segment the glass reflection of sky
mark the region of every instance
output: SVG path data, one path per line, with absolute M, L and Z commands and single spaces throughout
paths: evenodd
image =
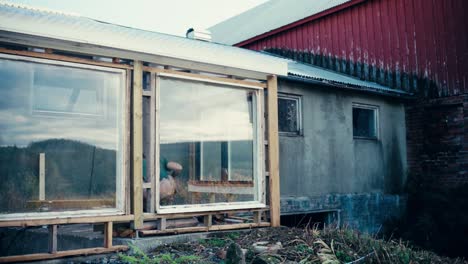
M 121 78 L 119 74 L 82 69 L 0 59 L 0 121 L 0 146 L 14 146 L 23 147 L 33 142 L 54 138 L 70 139 L 88 143 L 103 148 L 116 150 L 118 143 L 118 119 L 121 115 L 120 96 Z
M 220 85 L 206 84 L 202 82 L 185 81 L 177 79 L 161 78 L 160 83 L 161 89 L 160 110 L 160 140 L 162 144 L 181 142 L 251 140 L 253 139 L 253 126 L 251 114 L 251 92 L 237 88 L 230 88 Z

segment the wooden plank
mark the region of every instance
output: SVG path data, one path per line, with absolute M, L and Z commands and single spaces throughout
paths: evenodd
M 132 194 L 134 221 L 134 226 L 136 230 L 143 226 L 143 203 L 142 182 L 143 174 L 142 176 L 143 156 L 142 158 L 143 150 L 143 142 L 142 135 L 143 131 L 142 110 L 142 81 L 143 75 L 142 66 L 143 66 L 141 61 L 134 61 L 133 81 L 133 85 L 132 89 L 133 93 L 133 172 L 132 176 L 133 182 L 133 196 Z
M 115 199 L 90 199 L 86 200 L 84 199 L 82 200 L 39 200 L 27 201 L 27 208 L 35 208 L 46 207 L 52 210 L 59 209 L 71 209 L 69 208 L 78 209 L 87 209 L 99 207 L 115 207 Z
M 150 212 L 152 213 L 156 211 L 156 198 L 155 200 L 156 194 L 156 170 L 155 166 L 159 166 L 159 161 L 155 162 L 156 161 L 155 157 L 156 145 L 156 124 L 155 126 L 156 118 L 156 96 L 155 98 L 156 90 L 156 77 L 155 73 L 150 73 L 150 86 L 152 97 L 151 96 L 150 109 L 150 153 L 149 158 L 147 164 L 149 164 L 150 172 L 150 181 L 152 185 L 150 196 Z
M 107 222 L 105 223 L 104 236 L 104 247 L 107 248 L 112 248 L 113 230 L 113 222 Z
M 132 111 L 131 107 L 132 83 L 132 71 L 127 69 L 126 74 L 126 91 L 124 101 L 125 99 L 125 127 L 124 134 L 125 132 L 124 143 L 124 163 L 125 175 L 124 182 L 125 180 L 124 193 L 125 198 L 124 201 L 124 206 L 125 214 L 131 214 L 131 200 L 132 187 L 131 183 L 132 181 L 130 176 L 132 172 L 131 171 L 131 146 L 130 142 L 131 138 L 131 125 Z
M 268 87 L 267 110 L 267 114 L 268 142 L 269 144 L 267 157 L 269 161 L 268 163 L 269 181 L 270 212 L 271 224 L 274 227 L 280 227 L 280 203 L 279 158 L 278 126 L 277 91 L 277 77 L 271 74 L 267 79 Z
M 39 200 L 45 200 L 45 153 L 40 153 L 39 156 Z
M 23 56 L 46 59 L 62 61 L 67 62 L 78 63 L 98 66 L 109 67 L 123 69 L 130 69 L 134 68 L 130 65 L 112 63 L 80 58 L 61 55 L 28 51 L 11 50 L 4 48 L 0 48 L 0 53 Z
M 22 227 L 35 226 L 52 225 L 71 224 L 94 223 L 102 223 L 111 221 L 114 222 L 128 222 L 134 219 L 133 215 L 116 215 L 112 216 L 103 216 L 81 217 L 54 218 L 44 219 L 26 219 L 18 220 L 0 221 L 0 227 Z
M 57 252 L 57 225 L 51 225 L 47 227 L 49 232 L 48 237 L 48 247 L 49 253 L 51 253 L 52 254 Z
M 212 226 L 212 216 L 210 213 L 209 215 L 205 215 L 204 218 L 204 225 L 208 227 L 208 228 Z
M 145 66 L 143 68 L 144 72 L 145 71 L 157 73 L 161 73 L 172 74 L 186 77 L 191 78 L 202 79 L 208 81 L 228 83 L 228 84 L 244 86 L 251 86 L 264 89 L 268 87 L 265 83 L 248 81 L 243 80 L 239 80 L 228 78 L 217 77 L 198 74 L 184 72 L 167 69 L 156 68 Z
M 208 227 L 203 226 L 201 227 L 190 227 L 173 229 L 157 230 L 141 230 L 139 231 L 140 235 L 146 236 L 149 235 L 171 234 L 189 233 L 194 232 L 201 232 L 208 231 Z
M 197 212 L 195 213 L 183 213 L 161 214 L 149 214 L 151 213 L 144 214 L 144 217 L 145 221 L 155 220 L 163 218 L 170 219 L 178 218 L 191 217 L 202 216 L 212 214 L 231 214 L 241 212 L 255 212 L 257 211 L 262 212 L 269 211 L 269 207 L 265 208 L 245 209 L 230 210 L 216 211 Z
M 220 231 L 224 230 L 243 229 L 248 228 L 263 227 L 267 227 L 271 225 L 272 224 L 267 222 L 264 222 L 260 223 L 246 223 L 234 224 L 218 225 L 214 225 L 210 227 L 208 231 Z
M 158 220 L 157 227 L 158 230 L 166 230 L 167 228 L 167 222 L 166 218 L 162 218 Z
M 257 212 L 259 211 L 253 213 L 253 222 L 256 223 L 261 223 L 261 216 L 262 212 Z
M 194 185 L 189 183 L 188 186 L 188 192 L 201 193 L 208 193 L 213 194 L 217 193 L 222 194 L 246 194 L 250 195 L 254 194 L 254 187 L 249 185 L 245 186 L 245 185 L 241 187 L 241 186 L 236 187 L 234 186 L 221 186 L 217 185 L 209 186 L 204 186 Z
M 151 97 L 152 95 L 152 91 L 147 90 L 143 90 L 142 93 L 143 96 L 146 97 Z
M 48 253 L 44 253 L 24 255 L 14 256 L 0 257 L 0 263 L 24 262 L 33 261 L 52 259 L 62 258 L 67 257 L 81 255 L 102 254 L 106 253 L 124 251 L 128 250 L 128 246 L 124 246 L 120 245 L 121 246 L 114 246 L 110 248 L 101 248 L 103 247 L 94 248 L 80 249 L 76 250 L 60 251 L 52 254 Z

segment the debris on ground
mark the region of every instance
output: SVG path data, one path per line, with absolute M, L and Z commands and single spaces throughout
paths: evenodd
M 291 264 L 296 263 L 302 264 L 309 263 L 334 264 L 347 263 L 351 264 L 364 263 L 400 263 L 404 264 L 433 263 L 443 263 L 468 264 L 466 260 L 445 258 L 428 251 L 414 249 L 403 241 L 386 241 L 349 229 L 333 228 L 329 227 L 322 230 L 316 229 L 282 228 L 270 228 L 254 229 L 240 232 L 238 231 L 213 234 L 208 238 L 193 242 L 170 244 L 159 246 L 153 252 L 146 254 L 134 248 L 132 255 L 120 254 L 119 260 L 123 263 L 158 263 L 163 264 L 208 263 L 252 263 L 256 264 L 285 263 Z

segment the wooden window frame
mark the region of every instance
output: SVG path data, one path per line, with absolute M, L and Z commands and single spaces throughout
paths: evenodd
M 24 55 L 13 55 L 0 52 L 0 59 L 5 60 L 17 61 L 74 68 L 99 71 L 119 74 L 121 79 L 121 86 L 117 88 L 121 90 L 121 100 L 118 105 L 122 110 L 122 114 L 119 123 L 120 140 L 119 145 L 121 151 L 120 160 L 121 165 L 115 169 L 117 174 L 116 183 L 116 204 L 115 208 L 77 210 L 69 211 L 32 212 L 22 213 L 4 213 L 0 214 L 0 221 L 28 220 L 39 219 L 51 219 L 49 218 L 59 219 L 75 217 L 110 216 L 117 215 L 121 215 L 125 214 L 126 207 L 126 179 L 128 176 L 128 145 L 129 140 L 127 131 L 129 130 L 130 126 L 127 118 L 130 112 L 130 105 L 127 97 L 129 88 L 127 84 L 128 72 L 124 69 L 87 64 L 74 62 L 60 61 L 52 59 L 31 57 Z
M 197 77 L 174 73 L 157 72 L 154 76 L 155 89 L 156 97 L 155 110 L 156 114 L 155 119 L 155 156 L 152 162 L 155 166 L 154 174 L 155 186 L 155 207 L 157 214 L 189 213 L 219 211 L 249 209 L 266 208 L 265 183 L 265 174 L 264 163 L 265 163 L 263 131 L 264 126 L 263 107 L 264 96 L 263 92 L 264 88 L 257 85 L 250 85 L 247 83 L 233 82 L 228 79 L 224 82 L 219 80 L 214 80 L 203 76 Z M 167 206 L 160 206 L 159 183 L 159 159 L 160 145 L 159 136 L 160 120 L 159 116 L 160 112 L 160 77 L 186 80 L 216 84 L 218 84 L 251 91 L 255 93 L 256 102 L 254 111 L 256 119 L 254 147 L 254 180 L 256 187 L 254 197 L 254 201 L 242 202 L 227 202 L 211 204 L 191 204 Z
M 278 109 L 279 107 L 279 101 L 280 99 L 291 100 L 295 100 L 297 103 L 297 113 L 296 117 L 297 127 L 297 132 L 278 131 L 279 136 L 292 136 L 290 137 L 298 136 L 302 136 L 303 134 L 303 126 L 302 121 L 303 117 L 302 112 L 302 96 L 300 95 L 291 94 L 283 93 L 278 93 Z M 279 128 L 279 123 L 280 121 L 278 118 L 278 126 Z
M 379 110 L 379 106 L 375 105 L 366 104 L 360 103 L 352 103 L 352 112 L 356 108 L 370 110 L 374 111 L 375 137 L 371 137 L 355 136 L 354 133 L 354 124 L 352 124 L 353 138 L 359 140 L 359 139 L 368 140 L 379 140 L 380 138 L 380 123 Z M 353 122 L 353 112 L 352 115 L 351 121 Z

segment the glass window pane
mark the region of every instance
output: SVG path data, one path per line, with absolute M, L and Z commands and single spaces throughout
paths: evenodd
M 243 89 L 200 82 L 167 78 L 161 78 L 160 83 L 160 190 L 161 206 L 170 205 L 202 204 L 211 203 L 249 201 L 254 201 L 257 196 L 255 192 L 254 163 L 253 159 L 256 120 L 254 111 L 256 100 L 254 92 Z
M 70 210 L 109 208 L 115 208 L 117 187 L 121 177 L 122 152 L 120 145 L 121 139 L 122 101 L 122 74 L 38 63 L 0 59 L 0 145 L 0 213 L 48 212 Z M 45 157 L 44 176 L 45 187 L 41 189 L 39 158 L 42 153 Z M 44 191 L 45 197 L 39 196 Z
M 298 120 L 298 99 L 280 98 L 278 100 L 278 111 L 279 127 L 279 131 L 282 132 L 295 133 L 299 133 Z
M 374 138 L 377 136 L 376 131 L 376 121 L 375 114 L 376 110 L 374 109 L 359 108 L 355 107 L 353 110 L 353 135 L 356 137 L 363 137 Z

